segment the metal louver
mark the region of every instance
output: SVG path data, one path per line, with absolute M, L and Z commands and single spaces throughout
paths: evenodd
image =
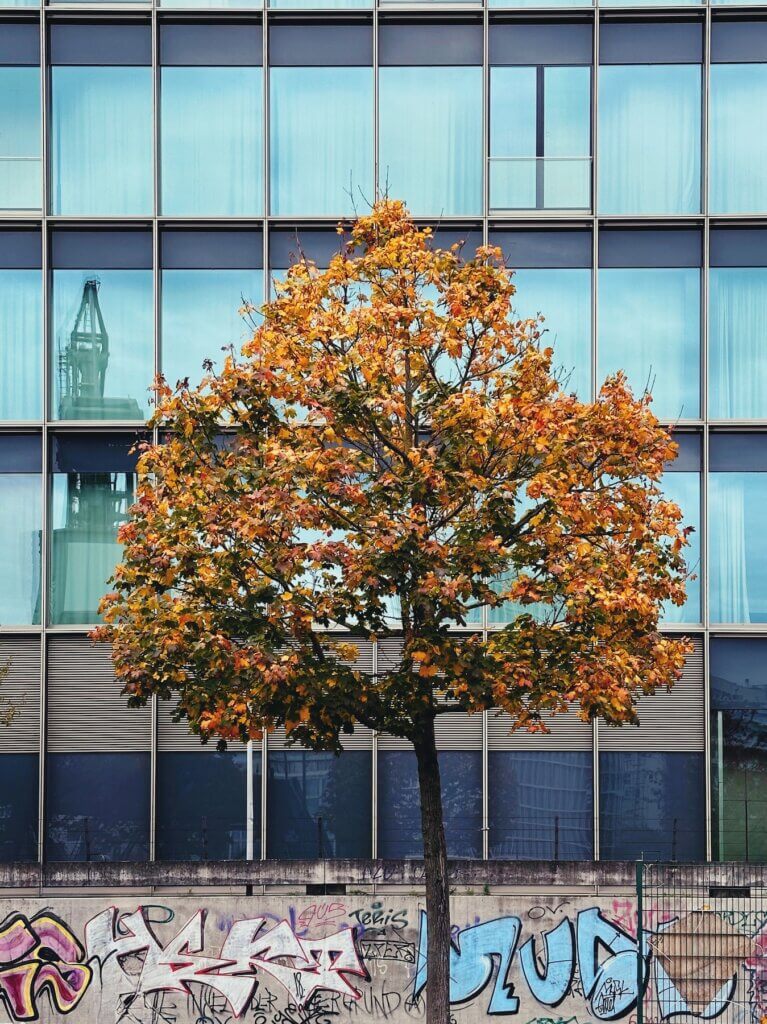
M 0 641 L 0 667 L 10 662 L 9 674 L 0 682 L 0 708 L 7 699 L 16 710 L 10 727 L 0 727 L 0 754 L 19 753 L 38 753 L 40 741 L 40 697 L 41 677 L 40 670 L 41 648 L 40 638 L 35 636 L 3 637 Z

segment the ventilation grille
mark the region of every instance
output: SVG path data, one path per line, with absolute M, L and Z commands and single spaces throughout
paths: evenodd
M 151 726 L 151 708 L 130 709 L 113 675 L 108 645 L 102 644 L 94 645 L 87 637 L 50 637 L 48 644 L 48 751 L 55 753 L 98 752 L 137 752 L 150 750 Z
M 0 710 L 5 710 L 7 700 L 15 709 L 15 715 L 10 727 L 0 726 L 0 753 L 37 753 L 39 749 L 40 711 L 40 637 L 3 637 L 0 641 L 0 667 L 10 662 L 9 674 L 0 682 Z
M 545 734 L 533 733 L 523 730 L 510 733 L 511 716 L 490 712 L 488 716 L 488 749 L 492 751 L 522 750 L 527 751 L 567 751 L 590 750 L 592 746 L 592 725 L 577 718 L 576 710 L 572 709 L 564 713 L 544 718 L 551 732 Z

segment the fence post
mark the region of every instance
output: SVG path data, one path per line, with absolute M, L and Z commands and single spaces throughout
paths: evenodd
M 644 865 L 642 861 L 636 861 L 636 872 L 637 922 L 636 932 L 637 944 L 637 1024 L 644 1024 L 644 992 L 643 988 L 644 976 L 643 933 L 643 871 Z

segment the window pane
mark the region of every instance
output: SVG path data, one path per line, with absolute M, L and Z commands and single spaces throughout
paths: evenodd
M 209 358 L 220 365 L 222 348 L 233 345 L 237 351 L 252 331 L 248 323 L 238 312 L 246 300 L 260 307 L 262 302 L 263 274 L 261 270 L 163 270 L 162 275 L 162 369 L 171 384 L 188 376 L 193 384 L 203 377 L 203 361 Z
M 491 8 L 541 8 L 541 0 L 489 0 L 488 5 Z M 573 7 L 593 7 L 593 0 L 546 0 L 545 6 L 548 8 Z
M 560 374 L 565 389 L 576 393 L 581 399 L 588 400 L 591 393 L 591 270 L 574 269 L 524 269 L 516 271 L 513 279 L 517 292 L 513 300 L 516 313 L 521 318 L 534 317 L 540 312 L 543 316 L 543 344 L 554 348 L 554 365 Z
M 402 198 L 414 214 L 468 215 L 480 213 L 482 205 L 482 69 L 478 67 L 387 67 L 380 68 L 380 125 L 379 136 L 381 189 L 387 188 L 390 195 Z
M 262 123 L 263 119 L 262 72 L 261 67 L 165 67 L 161 69 L 162 161 L 162 211 L 167 215 L 189 215 L 193 214 L 230 216 L 259 214 L 262 209 Z
M 533 67 L 492 67 L 490 71 L 491 205 L 494 209 L 523 209 L 536 207 L 536 139 L 537 68 Z
M 41 377 L 42 367 L 42 279 L 40 270 L 0 270 L 0 419 L 13 420 L 38 420 L 42 418 Z
M 41 547 L 42 513 L 41 478 L 38 474 L 0 473 L 0 535 L 4 539 L 0 551 L 0 624 L 4 626 L 36 624 L 40 622 Z
M 37 861 L 38 854 L 38 754 L 0 754 L 0 862 L 25 861 Z
M 591 182 L 590 141 L 591 97 L 591 71 L 589 67 L 546 67 L 544 71 L 544 123 L 543 127 L 544 167 L 544 207 L 551 209 L 584 209 L 590 207 Z
M 715 711 L 712 715 L 712 826 L 715 857 L 720 860 L 743 860 L 762 863 L 767 859 L 767 711 L 748 708 Z
M 602 65 L 599 71 L 599 207 L 600 213 L 631 214 L 692 213 L 700 210 L 701 71 L 697 65 Z
M 154 369 L 152 270 L 118 270 L 54 270 L 53 275 L 53 341 L 52 364 L 54 418 L 72 420 L 145 420 L 149 411 L 149 392 Z
M 689 538 L 689 545 L 685 550 L 685 557 L 688 567 L 695 574 L 696 579 L 687 581 L 687 597 L 684 605 L 680 607 L 665 601 L 662 619 L 666 623 L 676 623 L 699 622 L 701 618 L 700 601 L 701 554 L 700 513 L 700 474 L 692 472 L 668 472 L 664 475 L 661 485 L 664 497 L 678 504 L 683 514 L 683 526 L 693 526 L 694 531 Z
M 135 474 L 97 472 L 54 473 L 52 477 L 52 536 L 50 613 L 52 624 L 86 624 L 98 621 L 97 607 L 101 598 L 107 591 L 107 582 L 121 556 L 121 548 L 116 539 L 118 526 L 127 518 L 127 512 L 134 499 Z
M 712 472 L 709 476 L 709 535 L 710 617 L 713 622 L 730 623 L 767 623 L 767 536 L 764 529 L 764 510 L 767 505 L 767 474 L 754 472 Z
M 275 67 L 270 70 L 271 192 L 271 212 L 278 215 L 300 214 L 329 215 L 352 213 L 363 197 L 370 196 L 373 179 L 373 70 L 365 67 Z
M 703 755 L 695 753 L 622 752 L 600 753 L 600 857 L 605 860 L 653 860 L 694 861 L 705 857 L 704 769 Z
M 273 858 L 298 859 L 320 857 L 369 857 L 371 838 L 371 753 L 363 751 L 344 751 L 340 756 L 322 752 L 269 750 L 267 755 L 268 775 L 267 814 L 268 857 Z
M 410 751 L 381 751 L 378 756 L 378 856 L 384 858 L 419 858 L 423 856 L 420 802 L 415 752 Z M 482 780 L 481 753 L 477 751 L 440 751 L 439 757 L 445 830 L 449 857 L 482 857 Z
M 711 211 L 717 213 L 759 212 L 767 209 L 767 181 L 762 170 L 767 163 L 767 64 L 748 63 L 740 64 L 715 64 L 710 67 L 710 190 L 709 199 Z
M 159 753 L 157 783 L 157 857 L 161 860 L 221 860 L 244 859 L 246 854 L 247 788 L 247 756 L 245 752 L 202 751 L 196 752 Z M 257 748 L 253 761 L 254 773 L 254 857 L 260 857 L 260 748 Z
M 42 205 L 40 110 L 40 67 L 0 67 L 0 206 L 4 209 L 40 209 Z
M 674 268 L 602 268 L 599 272 L 598 386 L 607 375 L 624 370 L 635 393 L 639 396 L 648 386 L 653 395 L 653 410 L 660 419 L 696 418 L 699 414 L 699 353 L 700 321 L 699 306 L 700 272 L 697 268 L 678 267 Z
M 76 754 L 49 754 L 47 758 L 46 785 L 46 859 L 50 861 L 126 861 L 147 859 L 149 851 L 149 833 L 150 755 L 146 753 L 80 753 Z
M 593 803 L 592 758 L 590 752 L 569 752 L 533 753 L 518 751 L 488 753 L 490 789 L 489 800 L 490 856 L 495 858 L 556 860 L 589 859 L 593 857 Z
M 711 268 L 709 276 L 709 415 L 713 418 L 758 418 L 767 416 L 767 349 L 763 343 L 767 332 L 767 267 L 717 267 Z
M 152 133 L 152 68 L 131 66 L 108 67 L 58 66 L 52 68 L 51 187 L 53 213 L 73 215 L 141 215 L 151 213 L 153 208 Z

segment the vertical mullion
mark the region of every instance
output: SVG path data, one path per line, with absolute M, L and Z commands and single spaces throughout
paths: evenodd
M 41 418 L 41 499 L 40 622 L 40 708 L 38 786 L 38 860 L 42 863 L 45 853 L 47 742 L 47 638 L 49 573 L 48 568 L 48 524 L 50 465 L 47 423 L 49 400 L 49 309 L 48 305 L 49 287 L 47 217 L 49 206 L 48 143 L 49 76 L 47 66 L 47 30 L 45 10 L 41 8 L 39 16 L 40 38 L 41 174 L 42 204 L 40 228 L 41 236 L 41 284 L 40 299 L 42 303 L 41 336 L 37 342 L 42 345 Z
M 268 748 L 268 735 L 265 731 L 262 736 L 261 749 L 261 777 L 260 781 L 261 789 L 261 809 L 260 832 L 260 859 L 265 860 L 267 856 L 267 844 L 268 840 L 267 831 L 267 794 Z
M 545 68 L 538 64 L 535 69 L 536 75 L 536 138 L 535 171 L 536 211 L 545 209 L 544 192 L 544 148 L 545 88 Z
M 371 730 L 372 737 L 371 744 L 371 754 L 372 758 L 371 771 L 371 859 L 377 859 L 378 853 L 378 734 L 376 730 Z M 378 641 L 374 638 L 372 646 L 372 672 L 374 680 L 377 681 L 378 673 Z
M 380 102 L 379 73 L 379 22 L 378 3 L 374 1 L 373 14 L 373 108 L 374 130 L 373 134 L 374 158 L 373 164 L 374 170 L 374 196 L 377 201 L 380 194 L 380 159 L 379 118 Z

